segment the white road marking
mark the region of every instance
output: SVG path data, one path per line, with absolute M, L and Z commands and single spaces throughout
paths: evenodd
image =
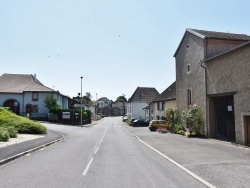
M 87 173 L 92 162 L 94 158 L 91 158 L 91 160 L 89 162 L 82 175 L 85 176 Z
M 188 174 L 190 175 L 205 185 L 210 188 L 215 188 L 217 187 L 213 185 L 208 182 L 192 172 L 172 159 L 169 157 L 165 155 L 156 149 L 140 139 L 139 137 L 135 135 L 130 132 L 125 128 L 123 126 L 123 129 L 129 133 L 131 135 L 135 137 L 141 142 L 145 145 L 147 146 L 160 155 L 178 167 L 184 171 Z
M 100 146 L 98 146 L 95 151 L 95 155 L 98 151 Z
M 105 131 L 101 139 L 101 140 L 98 145 L 93 154 L 92 152 L 90 156 L 96 155 L 99 150 L 99 148 L 100 148 L 102 143 L 107 131 L 107 126 L 105 130 Z M 92 162 L 93 162 L 94 158 L 95 157 L 92 157 L 89 162 L 82 175 L 85 176 L 87 173 L 90 167 Z

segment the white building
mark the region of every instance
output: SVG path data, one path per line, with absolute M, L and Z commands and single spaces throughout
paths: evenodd
M 57 104 L 63 109 L 68 109 L 68 105 L 69 97 L 63 95 L 59 92 L 49 88 L 43 85 L 36 77 L 36 75 L 26 74 L 3 74 L 0 78 L 0 107 L 8 107 L 14 112 L 19 115 L 26 116 L 42 118 L 46 118 L 49 110 L 45 105 L 44 100 L 46 96 L 52 96 L 57 99 Z
M 129 120 L 132 119 L 142 119 L 146 120 L 146 116 L 144 108 L 149 105 L 150 102 L 159 95 L 159 92 L 154 88 L 142 87 L 138 87 L 128 101 L 127 106 L 127 115 Z

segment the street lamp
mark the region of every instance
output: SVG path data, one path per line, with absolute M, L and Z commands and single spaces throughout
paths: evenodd
M 96 114 L 95 112 L 96 118 L 96 122 L 97 120 L 97 94 L 99 93 L 96 93 Z
M 79 77 L 81 78 L 81 113 L 80 111 L 81 117 L 81 127 L 82 125 L 82 80 L 83 76 Z

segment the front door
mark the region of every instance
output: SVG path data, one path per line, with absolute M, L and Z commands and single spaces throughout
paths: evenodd
M 216 138 L 223 140 L 234 142 L 235 142 L 235 126 L 234 109 L 234 105 L 233 96 L 224 96 L 222 97 L 218 97 L 214 98 L 215 112 L 215 126 Z
M 30 104 L 26 104 L 25 108 L 26 116 L 30 117 L 31 115 L 32 109 L 32 105 Z

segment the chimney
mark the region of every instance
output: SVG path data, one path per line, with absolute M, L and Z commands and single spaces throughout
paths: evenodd
M 34 74 L 34 79 L 36 79 L 36 74 Z

